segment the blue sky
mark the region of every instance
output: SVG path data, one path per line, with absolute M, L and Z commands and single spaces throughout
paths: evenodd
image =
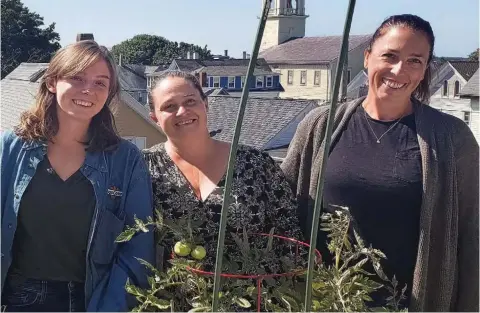
M 54 0 L 23 0 L 24 4 L 31 10 L 43 16 L 46 24 L 54 22 L 61 37 L 61 44 L 65 45 L 74 41 L 77 33 L 84 32 L 92 32 L 99 43 L 110 47 L 137 34 L 149 34 L 160 35 L 170 40 L 205 45 L 215 54 L 222 54 L 226 48 L 232 57 L 241 57 L 242 50 L 251 51 L 261 9 L 261 0 L 149 0 L 84 0 L 76 1 Z M 357 0 L 352 26 L 351 34 L 365 34 L 372 33 L 382 20 L 391 15 L 406 13 L 417 14 L 431 23 L 436 37 L 435 54 L 441 56 L 466 56 L 479 47 L 479 0 Z M 306 13 L 309 17 L 306 26 L 306 36 L 341 35 L 348 2 L 348 0 L 306 0 Z

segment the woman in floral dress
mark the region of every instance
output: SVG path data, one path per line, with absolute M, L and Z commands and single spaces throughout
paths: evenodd
M 161 128 L 167 136 L 167 141 L 144 151 L 145 158 L 152 178 L 155 208 L 162 214 L 164 220 L 179 224 L 181 220 L 189 220 L 196 244 L 204 247 L 207 255 L 202 261 L 204 270 L 214 271 L 220 218 L 230 147 L 230 143 L 219 141 L 211 138 L 207 126 L 208 100 L 195 76 L 181 72 L 168 72 L 159 78 L 152 91 L 150 100 L 151 117 Z M 252 234 L 269 233 L 274 227 L 274 234 L 300 239 L 301 234 L 296 213 L 296 202 L 293 193 L 280 168 L 268 154 L 241 144 L 238 149 L 232 188 L 232 203 L 229 208 L 224 253 L 227 263 L 241 259 L 241 252 L 231 233 L 243 236 L 244 229 L 248 234 L 251 247 L 265 248 L 267 240 L 265 236 L 252 236 Z M 275 257 L 264 259 L 253 267 L 256 273 L 269 272 L 278 272 L 282 270 L 280 258 L 285 257 L 293 259 L 297 253 L 293 243 L 279 244 L 276 239 L 272 252 Z M 159 244 L 159 249 L 164 251 L 157 255 L 157 264 L 164 263 L 170 257 L 174 246 L 179 238 L 169 234 Z

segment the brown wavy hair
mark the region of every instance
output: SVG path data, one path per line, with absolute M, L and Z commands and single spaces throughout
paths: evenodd
M 119 90 L 119 84 L 115 61 L 106 47 L 98 45 L 94 40 L 83 40 L 67 46 L 59 50 L 53 57 L 41 80 L 34 107 L 21 115 L 20 121 L 19 125 L 15 128 L 15 133 L 21 138 L 27 141 L 47 141 L 52 142 L 59 129 L 59 124 L 57 116 L 57 104 L 55 94 L 50 92 L 47 87 L 47 83 L 60 79 L 71 77 L 81 72 L 98 61 L 103 60 L 106 62 L 110 72 L 110 84 L 108 97 L 104 106 L 100 112 L 92 118 L 89 126 L 88 135 L 88 142 L 85 143 L 87 151 L 91 151 L 108 150 L 116 147 L 120 141 L 111 108 L 113 99 L 117 97 Z

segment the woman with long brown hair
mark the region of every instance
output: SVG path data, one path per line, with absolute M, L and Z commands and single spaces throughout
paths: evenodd
M 135 224 L 134 217 L 145 218 L 152 215 L 151 183 L 140 150 L 117 134 L 111 107 L 119 89 L 116 66 L 107 49 L 92 41 L 81 41 L 60 49 L 52 59 L 42 78 L 34 107 L 22 115 L 16 130 L 3 133 L 1 145 L 2 277 L 2 305 L 9 311 L 124 311 L 130 308 L 125 290 L 127 278 L 144 286 L 146 278 L 145 270 L 134 257 L 153 261 L 153 234 L 144 233 L 125 243 L 116 244 L 115 239 L 127 224 Z

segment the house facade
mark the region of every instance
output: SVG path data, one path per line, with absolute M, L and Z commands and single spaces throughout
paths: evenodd
M 480 96 L 479 89 L 479 85 L 480 79 L 479 68 L 477 70 L 462 89 L 460 92 L 460 99 L 470 100 L 470 104 L 467 116 L 467 118 L 464 117 L 464 121 L 469 125 L 477 140 L 480 144 L 480 119 L 479 96 Z
M 467 83 L 479 67 L 479 61 L 463 60 L 448 60 L 443 63 L 433 75 L 431 86 L 431 90 L 432 98 L 437 99 L 435 98 L 459 99 L 461 90 Z
M 178 70 L 191 73 L 198 77 L 202 87 L 213 88 L 221 88 L 225 90 L 229 93 L 237 93 L 241 92 L 246 82 L 246 76 L 250 60 L 247 58 L 244 52 L 244 59 L 236 59 L 226 58 L 210 60 L 201 60 L 196 58 L 199 56 L 193 53 L 191 58 L 173 60 L 168 68 L 155 71 L 146 75 L 147 79 L 147 86 L 149 90 L 153 87 L 157 77 L 167 70 Z M 264 59 L 258 59 L 253 74 L 254 78 L 249 85 L 249 91 L 258 93 L 279 91 L 282 90 L 279 74 L 271 70 Z
M 305 1 L 273 0 L 267 21 L 261 47 L 260 56 L 266 60 L 273 70 L 280 75 L 280 83 L 284 89 L 279 96 L 283 98 L 296 98 L 313 99 L 321 101 L 330 101 L 335 72 L 343 36 L 305 37 L 305 24 L 308 17 L 305 13 Z M 363 55 L 371 35 L 350 35 L 349 42 L 348 62 L 345 79 L 347 84 L 363 69 Z
M 430 91 L 432 94 L 429 105 L 441 111 L 457 117 L 469 125 L 477 138 L 479 138 L 478 125 L 478 106 L 475 105 L 475 97 L 464 95 L 463 97 L 461 93 L 467 84 L 475 75 L 479 68 L 479 62 L 470 60 L 445 60 L 439 67 L 437 71 L 433 73 Z

